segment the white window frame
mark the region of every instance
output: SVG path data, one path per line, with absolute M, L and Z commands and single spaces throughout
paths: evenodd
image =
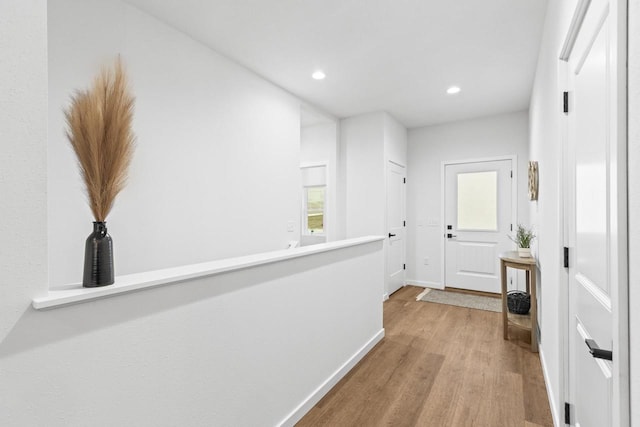
M 325 172 L 325 180 L 324 184 L 310 185 L 302 185 L 301 221 L 301 235 L 306 236 L 327 236 L 327 210 L 329 195 L 328 175 L 329 168 L 327 163 L 305 163 L 300 166 L 301 173 L 303 169 L 316 168 L 323 167 Z M 310 232 L 308 228 L 307 211 L 307 188 L 314 188 L 324 187 L 323 225 L 323 232 L 321 233 Z
M 310 185 L 308 186 L 303 186 L 303 221 L 304 223 L 302 229 L 303 235 L 312 236 L 326 236 L 326 228 L 325 223 L 326 215 L 327 185 Z M 312 188 L 320 188 L 324 189 L 324 200 L 322 212 L 323 218 L 323 228 L 321 233 L 311 231 L 308 227 L 308 216 L 309 214 L 307 200 L 308 202 L 308 190 Z

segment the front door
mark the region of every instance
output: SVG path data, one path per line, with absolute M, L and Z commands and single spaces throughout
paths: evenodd
M 569 400 L 572 410 L 571 424 L 585 427 L 628 426 L 628 331 L 626 301 L 627 294 L 626 197 L 625 49 L 624 1 L 593 0 L 589 2 L 580 2 L 586 9 L 582 23 L 574 27 L 575 42 L 567 56 L 569 93 L 568 130 L 568 171 L 567 194 L 574 202 L 568 204 L 567 221 L 569 260 Z
M 387 223 L 388 235 L 386 256 L 387 258 L 387 287 L 386 292 L 389 296 L 405 284 L 405 187 L 406 177 L 405 168 L 390 161 L 387 170 Z
M 495 293 L 500 293 L 499 266 L 499 253 L 513 249 L 513 245 L 509 240 L 512 224 L 512 159 L 503 160 L 449 164 L 445 165 L 445 286 L 448 287 Z

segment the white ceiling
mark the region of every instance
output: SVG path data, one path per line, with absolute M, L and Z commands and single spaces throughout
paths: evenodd
M 408 128 L 528 109 L 547 0 L 225 0 L 126 0 L 132 4 L 166 22 L 310 103 L 340 118 L 376 111 L 388 111 Z M 325 70 L 327 79 L 315 82 L 310 76 L 315 69 Z M 463 91 L 454 97 L 444 93 L 450 85 L 459 85 Z

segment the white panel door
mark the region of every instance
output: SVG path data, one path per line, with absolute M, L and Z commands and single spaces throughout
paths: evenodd
M 500 293 L 500 284 L 499 253 L 513 249 L 513 245 L 509 239 L 512 223 L 512 160 L 500 160 L 483 162 L 448 164 L 445 167 L 445 286 L 455 288 L 496 293 Z
M 569 400 L 572 405 L 572 424 L 587 427 L 623 426 L 628 424 L 627 346 L 626 273 L 627 260 L 626 243 L 626 201 L 624 81 L 620 81 L 618 71 L 624 67 L 624 58 L 618 58 L 618 43 L 624 36 L 619 35 L 618 7 L 622 2 L 602 0 L 581 3 L 588 7 L 568 59 L 569 82 L 568 145 L 569 172 L 568 194 L 574 202 L 569 204 L 567 215 L 570 257 L 569 272 Z
M 405 191 L 406 174 L 405 168 L 390 161 L 387 168 L 387 222 L 388 236 L 386 256 L 387 260 L 387 295 L 391 295 L 405 284 Z

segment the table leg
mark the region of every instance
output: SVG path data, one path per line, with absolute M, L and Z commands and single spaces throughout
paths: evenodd
M 503 259 L 500 263 L 501 267 L 501 279 L 502 301 L 502 306 L 503 328 L 503 335 L 504 341 L 508 339 L 508 317 L 507 310 L 508 312 L 507 303 L 507 268 Z
M 530 296 L 531 306 L 531 318 L 532 322 L 531 329 L 531 352 L 538 352 L 538 335 L 537 306 L 537 294 L 536 271 L 536 265 L 532 265 L 530 269 L 531 271 L 530 280 L 531 298 Z

